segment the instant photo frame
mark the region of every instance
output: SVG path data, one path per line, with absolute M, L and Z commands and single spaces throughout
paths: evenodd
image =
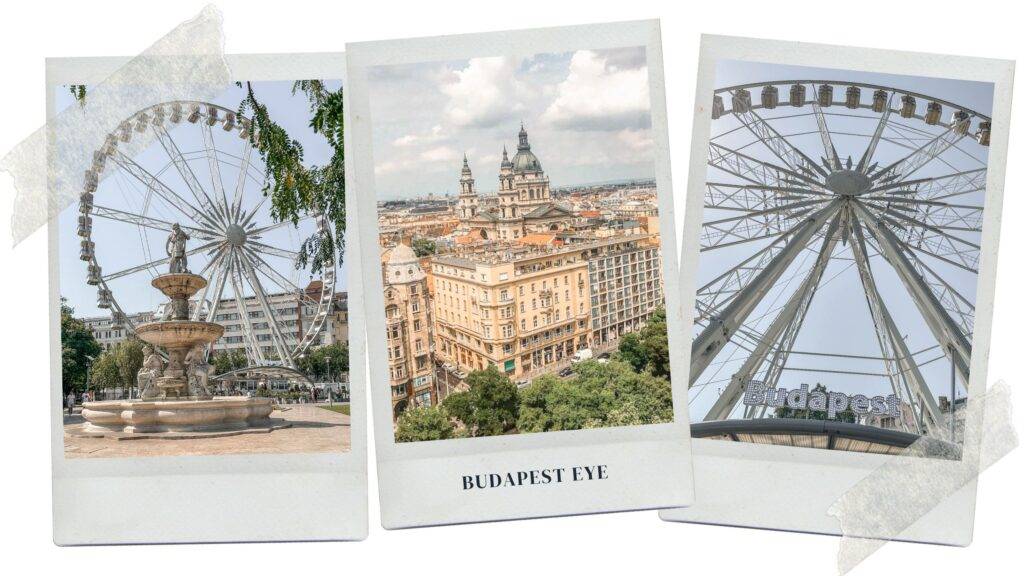
M 55 218 L 48 226 L 49 255 L 51 416 L 54 542 L 63 545 L 360 540 L 367 534 L 366 423 L 361 332 L 353 332 L 350 346 L 352 355 L 350 449 L 345 452 L 179 456 L 69 459 L 65 457 L 61 381 L 59 234 L 75 235 L 75 230 L 58 230 Z M 345 80 L 345 57 L 343 53 L 328 54 L 232 55 L 225 57 L 234 81 L 290 81 L 314 78 Z M 129 58 L 60 58 L 47 62 L 48 118 L 55 115 L 54 91 L 66 85 L 95 85 L 128 62 Z M 358 291 L 349 291 L 354 316 L 362 312 Z M 148 281 L 139 288 L 149 290 Z M 305 110 L 306 102 L 296 101 Z
M 993 84 L 992 120 L 984 210 L 968 395 L 981 395 L 986 387 L 996 265 L 1014 63 L 1009 61 L 720 36 L 705 36 L 701 44 L 686 203 L 681 271 L 684 313 L 688 327 L 693 324 L 702 219 L 706 187 L 713 106 L 717 65 L 724 60 L 976 81 Z M 696 504 L 686 509 L 660 511 L 665 520 L 841 535 L 840 523 L 827 512 L 835 500 L 890 459 L 905 457 L 694 438 L 693 443 Z M 977 481 L 972 481 L 914 523 L 898 537 L 902 540 L 964 546 L 971 543 Z M 939 476 L 960 463 L 931 459 L 922 463 Z M 979 438 L 967 436 L 963 450 L 978 450 Z M 864 513 L 891 514 L 883 501 L 875 509 Z M 843 106 L 844 96 L 837 89 L 833 106 Z M 692 352 L 689 346 L 681 354 L 688 366 Z M 874 534 L 845 534 L 871 538 Z M 980 418 L 980 411 L 970 416 Z
M 674 423 L 400 443 L 395 442 L 385 334 L 383 288 L 378 234 L 373 133 L 376 119 L 371 116 L 369 77 L 372 67 L 502 56 L 515 56 L 624 47 L 644 47 L 649 71 L 650 107 L 662 242 L 662 261 L 672 365 L 681 365 L 684 336 L 676 271 L 676 253 L 659 22 L 645 21 L 352 44 L 347 46 L 349 78 L 347 126 L 352 137 L 347 174 L 350 198 L 354 199 L 359 232 L 352 240 L 360 257 L 353 274 L 355 290 L 365 294 L 365 324 L 370 363 L 369 383 L 374 415 L 382 523 L 387 529 L 448 524 L 684 506 L 691 502 L 688 426 L 685 404 L 685 387 L 677 377 L 672 386 Z M 466 487 L 465 477 L 491 474 L 528 479 L 520 485 L 483 489 Z M 565 481 L 531 483 L 531 476 L 556 475 L 562 469 Z

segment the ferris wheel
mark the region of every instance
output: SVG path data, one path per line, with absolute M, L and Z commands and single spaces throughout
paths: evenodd
M 127 117 L 94 154 L 92 169 L 86 172 L 78 220 L 80 259 L 87 263 L 87 284 L 97 286 L 97 307 L 111 310 L 112 327 L 134 333 L 136 323 L 120 303 L 134 291 L 144 290 L 149 278 L 166 271 L 165 239 L 175 223 L 190 236 L 187 253 L 190 271 L 206 278 L 207 284 L 192 304 L 190 314 L 194 320 L 217 321 L 224 302 L 231 302 L 238 329 L 235 342 L 243 343 L 249 365 L 295 365 L 295 360 L 317 340 L 330 312 L 335 286 L 335 263 L 326 263 L 317 278 L 299 264 L 301 240 L 313 234 L 330 234 L 329 223 L 321 214 L 310 214 L 296 221 L 274 221 L 264 189 L 267 179 L 250 140 L 251 121 L 229 109 L 209 102 L 174 101 L 148 107 Z M 118 148 L 148 130 L 154 142 L 131 157 Z
M 913 414 L 902 426 L 917 434 L 937 432 L 944 418 L 916 353 L 911 350 L 889 303 L 896 288 L 913 302 L 921 332 L 930 335 L 938 360 L 946 361 L 954 392 L 957 380 L 965 390 L 969 378 L 976 284 L 979 262 L 991 119 L 978 111 L 938 98 L 895 87 L 831 80 L 788 80 L 732 86 L 715 90 L 710 113 L 713 119 L 700 243 L 702 268 L 708 260 L 718 264 L 698 289 L 690 377 L 690 403 L 720 382 L 719 394 L 702 419 L 706 421 L 729 419 L 738 409 L 744 418 L 763 416 L 765 407 L 742 406 L 739 401 L 752 381 L 774 389 L 791 365 L 795 344 L 817 291 L 827 282 L 847 282 L 862 294 L 884 369 L 878 374 Z M 892 278 L 883 293 L 879 276 Z M 826 276 L 826 269 L 851 272 Z

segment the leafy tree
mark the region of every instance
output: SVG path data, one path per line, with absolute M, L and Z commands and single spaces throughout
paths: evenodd
M 798 409 L 794 409 L 784 405 L 774 408 L 774 414 L 776 418 L 787 418 L 817 420 L 830 420 L 843 422 L 856 423 L 857 419 L 856 413 L 849 407 L 842 411 L 837 413 L 835 417 L 830 419 L 827 410 L 813 410 L 809 408 Z M 811 391 L 814 392 L 821 392 L 827 396 L 828 392 L 828 387 L 818 382 Z
M 336 380 L 340 374 L 349 372 L 349 347 L 347 342 L 338 342 L 313 349 L 303 357 L 296 359 L 296 368 L 308 376 L 317 380 L 323 380 L 329 377 Z
M 488 369 L 471 372 L 466 379 L 468 390 L 451 394 L 443 401 L 442 406 L 447 414 L 461 421 L 465 426 L 469 436 L 491 436 L 504 434 L 514 430 L 519 413 L 519 391 L 515 384 L 492 364 Z
M 246 368 L 249 364 L 248 359 L 243 351 L 239 349 L 233 349 L 231 350 L 226 350 L 215 353 L 211 356 L 210 363 L 214 366 L 213 371 L 214 375 L 220 375 L 237 369 Z
M 576 377 L 567 380 L 550 374 L 536 379 L 520 393 L 521 403 L 517 427 L 520 432 L 538 432 L 670 422 L 673 418 L 671 386 L 667 379 L 654 376 L 648 372 L 639 372 L 626 362 L 616 360 L 605 363 L 591 361 L 581 362 L 575 366 Z
M 97 358 L 102 351 L 102 347 L 96 340 L 91 332 L 81 320 L 74 318 L 74 311 L 62 296 L 60 302 L 61 310 L 62 380 L 62 388 L 64 396 L 70 391 L 80 392 L 85 388 L 87 368 L 91 358 Z
M 417 441 L 440 440 L 452 438 L 454 433 L 454 427 L 443 409 L 437 406 L 422 406 L 405 410 L 399 417 L 395 434 L 396 442 L 412 442 Z
M 142 365 L 144 357 L 142 342 L 135 338 L 130 338 L 118 343 L 111 351 L 117 371 L 120 384 L 124 390 L 131 390 L 136 386 L 137 378 L 137 374 Z
M 671 379 L 670 359 L 668 342 L 666 317 L 664 308 L 659 308 L 652 313 L 645 326 L 639 331 L 625 335 L 621 340 L 617 354 L 618 359 L 629 364 L 637 371 L 649 371 L 652 375 Z
M 417 238 L 412 240 L 412 247 L 416 256 L 420 258 L 432 255 L 436 253 L 436 242 L 427 238 Z
M 343 89 L 330 90 L 322 80 L 304 80 L 293 83 L 292 94 L 300 92 L 306 96 L 311 114 L 309 125 L 313 132 L 324 137 L 333 150 L 330 160 L 323 166 L 307 166 L 304 162 L 304 152 L 302 144 L 289 136 L 286 130 L 272 119 L 266 105 L 258 99 L 251 82 L 237 83 L 246 93 L 239 107 L 238 114 L 252 117 L 253 127 L 249 139 L 264 161 L 268 178 L 264 191 L 271 199 L 271 216 L 278 222 L 289 220 L 297 225 L 300 218 L 310 214 L 322 214 L 333 225 L 333 235 L 316 233 L 304 240 L 300 246 L 296 266 L 305 267 L 308 263 L 314 275 L 332 261 L 342 263 L 344 250 L 345 214 L 345 183 L 343 130 Z
M 109 389 L 118 387 L 120 383 L 120 375 L 114 355 L 111 351 L 105 351 L 96 358 L 91 368 L 90 375 L 90 384 L 91 388 L 101 390 Z

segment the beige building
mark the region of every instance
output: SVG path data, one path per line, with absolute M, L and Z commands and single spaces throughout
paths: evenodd
M 498 249 L 466 254 L 437 256 L 431 260 L 435 291 L 434 308 L 435 334 L 438 358 L 465 373 L 495 365 L 514 380 L 523 380 L 567 363 L 575 351 L 589 346 L 589 306 L 588 267 L 580 248 L 543 249 L 531 246 L 503 246 Z
M 407 244 L 400 244 L 382 253 L 382 265 L 388 361 L 392 398 L 393 413 L 395 417 L 409 407 L 436 404 L 438 400 L 434 376 L 432 322 L 432 309 L 426 274 L 421 267 L 413 250 Z
M 646 236 L 626 236 L 608 239 L 599 242 L 585 252 L 588 263 L 591 315 L 592 342 L 595 349 L 602 349 L 616 343 L 620 336 L 641 329 L 655 310 L 664 304 L 660 249 L 655 237 Z

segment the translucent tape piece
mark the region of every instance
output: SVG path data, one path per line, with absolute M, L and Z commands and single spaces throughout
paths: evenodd
M 103 176 L 102 164 L 115 154 L 130 158 L 147 147 L 154 137 L 152 130 L 144 130 L 144 123 L 164 121 L 139 112 L 159 103 L 200 101 L 215 97 L 227 88 L 231 78 L 223 52 L 222 17 L 216 8 L 208 6 L 196 17 L 181 24 L 105 78 L 93 84 L 83 81 L 85 95 L 79 104 L 72 104 L 11 150 L 0 162 L 0 169 L 11 173 L 16 192 L 11 226 L 14 244 L 21 241 L 76 200 L 89 198 Z M 49 90 L 70 88 L 48 86 Z
M 844 575 L 890 540 L 908 539 L 904 535 L 908 528 L 947 498 L 975 479 L 983 471 L 1015 448 L 1019 442 L 1013 425 L 1009 385 L 1000 381 L 984 394 L 972 396 L 964 409 L 958 411 L 955 420 L 963 422 L 963 447 L 924 436 L 905 450 L 900 457 L 891 459 L 856 484 L 830 507 L 829 513 L 840 521 L 843 536 L 840 543 L 838 562 L 839 573 Z

